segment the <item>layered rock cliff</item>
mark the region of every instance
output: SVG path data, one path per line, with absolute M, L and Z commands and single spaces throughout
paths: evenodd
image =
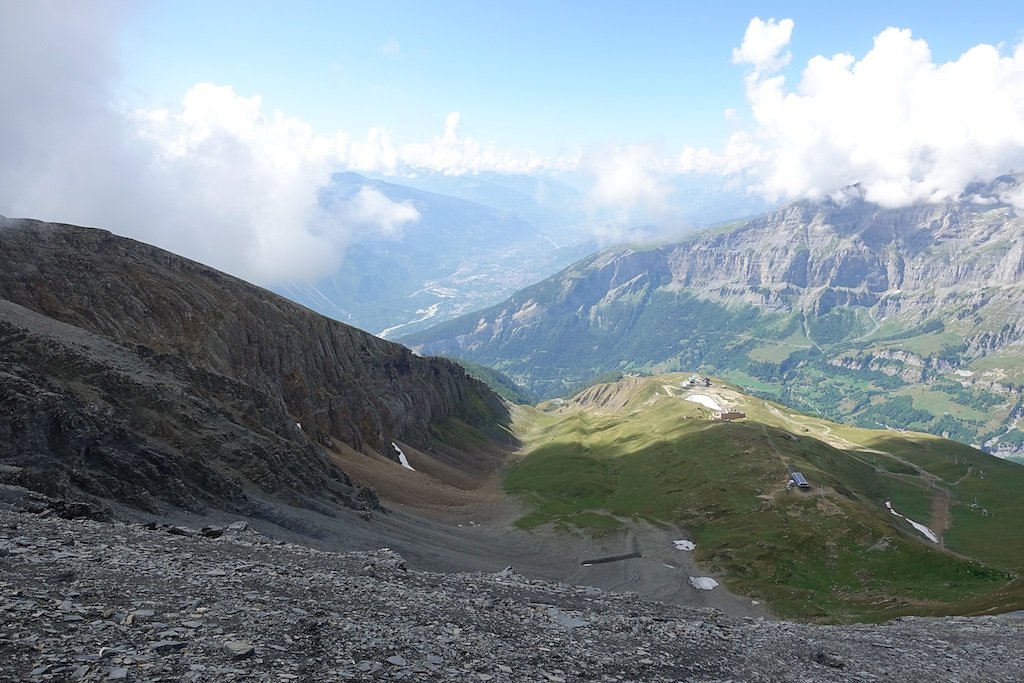
M 451 361 L 418 358 L 407 349 L 319 315 L 271 293 L 197 263 L 105 231 L 26 220 L 0 219 L 0 353 L 4 359 L 0 395 L 5 408 L 0 424 L 0 458 L 11 481 L 53 494 L 81 492 L 149 509 L 161 502 L 181 507 L 249 505 L 254 491 L 308 506 L 339 503 L 358 508 L 373 498 L 354 489 L 343 472 L 328 464 L 321 448 L 339 442 L 358 450 L 388 451 L 393 438 L 429 448 L 432 425 L 450 419 L 491 426 L 506 415 L 501 400 Z
M 493 307 L 402 339 L 421 352 L 453 355 L 497 366 L 542 395 L 553 395 L 600 372 L 617 369 L 740 371 L 744 377 L 780 383 L 780 398 L 793 378 L 786 375 L 824 355 L 814 368 L 871 367 L 865 358 L 850 358 L 850 352 L 909 359 L 887 365 L 884 373 L 913 383 L 930 382 L 940 375 L 971 392 L 997 381 L 1014 393 L 1024 380 L 1024 321 L 1024 217 L 1006 198 L 1022 189 L 1021 176 L 1008 176 L 972 188 L 960 199 L 888 210 L 864 201 L 857 187 L 823 202 L 800 201 L 753 220 L 695 234 L 681 242 L 645 248 L 616 248 L 591 257 Z M 959 423 L 918 424 L 919 428 L 982 444 L 1013 427 L 1007 420 L 1015 400 L 998 401 L 999 420 L 987 421 L 975 412 L 941 409 Z M 841 396 L 827 396 L 825 406 L 803 399 L 800 407 L 842 418 Z M 874 394 L 869 392 L 848 405 L 863 408 Z M 862 422 L 868 427 L 884 424 L 877 416 L 867 415 Z M 872 390 L 892 391 L 884 381 Z

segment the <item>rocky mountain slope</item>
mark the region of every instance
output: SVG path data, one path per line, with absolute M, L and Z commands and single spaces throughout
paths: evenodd
M 0 506 L 0 649 L 6 681 L 406 680 L 576 683 L 586 681 L 932 681 L 1018 681 L 1024 664 L 1020 648 L 1024 627 L 1021 616 L 941 619 L 907 618 L 885 625 L 826 627 L 727 617 L 718 612 L 646 602 L 632 595 L 525 579 L 511 570 L 485 574 L 437 574 L 407 570 L 401 557 L 390 551 L 339 554 L 271 541 L 249 530 L 226 530 L 218 538 L 174 535 L 136 525 L 104 524 L 28 514 Z
M 1024 433 L 1018 430 L 1024 369 L 1024 218 L 1006 199 L 1021 189 L 1021 176 L 1004 176 L 989 184 L 971 187 L 961 199 L 890 211 L 865 202 L 855 187 L 839 198 L 790 205 L 759 218 L 695 234 L 687 241 L 648 248 L 619 248 L 597 254 L 491 308 L 404 338 L 422 353 L 454 355 L 501 369 L 542 394 L 552 395 L 591 376 L 611 369 L 667 371 L 702 367 L 805 409 L 875 427 L 910 427 L 1013 453 L 1024 444 Z
M 198 511 L 209 506 L 257 515 L 267 497 L 305 508 L 329 509 L 334 505 L 371 508 L 377 504 L 372 492 L 358 489 L 325 455 L 323 448 L 341 444 L 355 451 L 393 455 L 392 440 L 431 449 L 435 426 L 451 421 L 492 426 L 507 416 L 501 400 L 451 361 L 419 359 L 408 350 L 327 318 L 252 285 L 159 249 L 98 230 L 0 218 L 0 472 L 4 481 L 60 497 L 77 496 L 153 511 L 174 507 Z

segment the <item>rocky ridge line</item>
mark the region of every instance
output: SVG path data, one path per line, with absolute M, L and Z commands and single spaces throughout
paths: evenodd
M 481 424 L 503 416 L 500 400 L 457 365 L 443 359 L 421 359 L 406 348 L 318 314 L 259 287 L 158 248 L 96 229 L 0 217 L 0 297 L 49 317 L 126 345 L 140 345 L 155 355 L 173 354 L 188 364 L 242 382 L 281 401 L 291 416 L 317 441 L 339 440 L 358 450 L 368 446 L 382 452 L 394 437 L 420 446 L 429 440 L 429 424 L 452 416 Z
M 168 252 L 98 230 L 0 217 L 0 480 L 61 498 L 105 502 L 158 514 L 168 506 L 193 511 L 213 508 L 274 519 L 278 502 L 332 514 L 336 506 L 368 510 L 380 508 L 373 492 L 353 485 L 347 475 L 327 460 L 323 447 L 339 444 L 392 456 L 392 439 L 428 450 L 437 444 L 432 428 L 451 419 L 491 429 L 508 415 L 500 399 L 451 361 L 419 358 L 405 348 L 324 317 L 259 288 Z M 463 453 L 470 470 L 476 455 Z

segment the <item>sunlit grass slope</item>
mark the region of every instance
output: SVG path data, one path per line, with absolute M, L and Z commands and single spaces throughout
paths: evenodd
M 505 487 L 532 503 L 532 512 L 518 522 L 525 529 L 547 524 L 599 533 L 612 533 L 637 516 L 661 524 L 684 526 L 698 542 L 698 560 L 723 576 L 731 589 L 769 602 L 780 615 L 826 621 L 883 619 L 905 614 L 966 613 L 1024 607 L 1024 588 L 1013 580 L 1024 565 L 1024 503 L 1024 468 L 951 441 L 927 435 L 857 429 L 796 413 L 782 406 L 740 394 L 735 388 L 717 383 L 708 389 L 681 388 L 685 374 L 654 377 L 628 377 L 617 383 L 593 386 L 569 401 L 549 402 L 521 413 L 517 430 L 524 442 L 524 457 L 510 468 Z M 701 393 L 748 416 L 737 422 L 713 422 L 709 408 L 685 399 Z M 903 515 L 934 528 L 945 548 L 926 540 L 905 521 L 886 510 L 886 499 Z M 809 492 L 786 489 L 790 464 L 804 473 L 813 485 Z

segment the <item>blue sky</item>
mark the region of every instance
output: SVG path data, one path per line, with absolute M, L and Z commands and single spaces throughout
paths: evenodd
M 858 183 L 866 200 L 889 207 L 958 198 L 969 183 L 1024 168 L 1024 4 L 1005 2 L 712 3 L 700 2 L 311 2 L 156 0 L 0 0 L 0 213 L 107 227 L 265 284 L 331 272 L 357 235 L 414 228 L 418 213 L 368 191 L 347 211 L 325 216 L 316 197 L 335 171 L 350 170 L 395 179 L 427 173 L 459 175 L 488 171 L 571 176 L 594 235 L 626 238 L 641 221 L 676 235 L 687 228 L 681 185 L 720 186 L 773 203 L 830 196 Z M 1024 194 L 1002 198 L 1024 211 Z
M 736 125 L 722 115 L 726 108 L 744 109 L 743 69 L 730 61 L 752 16 L 794 19 L 791 71 L 797 72 L 811 56 L 848 52 L 861 56 L 870 49 L 873 37 L 889 26 L 909 29 L 929 43 L 937 62 L 953 59 L 977 43 L 1015 45 L 1024 26 L 1024 11 L 1012 3 L 910 2 L 804 3 L 611 2 L 204 2 L 174 0 L 141 4 L 129 14 L 121 35 L 121 92 L 129 103 L 149 107 L 172 107 L 197 82 L 231 85 L 239 95 L 261 94 L 266 105 L 308 122 L 324 134 L 340 129 L 356 134 L 381 125 L 402 141 L 423 140 L 442 131 L 447 113 L 460 111 L 462 132 L 505 148 L 556 155 L 594 145 L 652 142 L 675 145 L 720 145 Z

